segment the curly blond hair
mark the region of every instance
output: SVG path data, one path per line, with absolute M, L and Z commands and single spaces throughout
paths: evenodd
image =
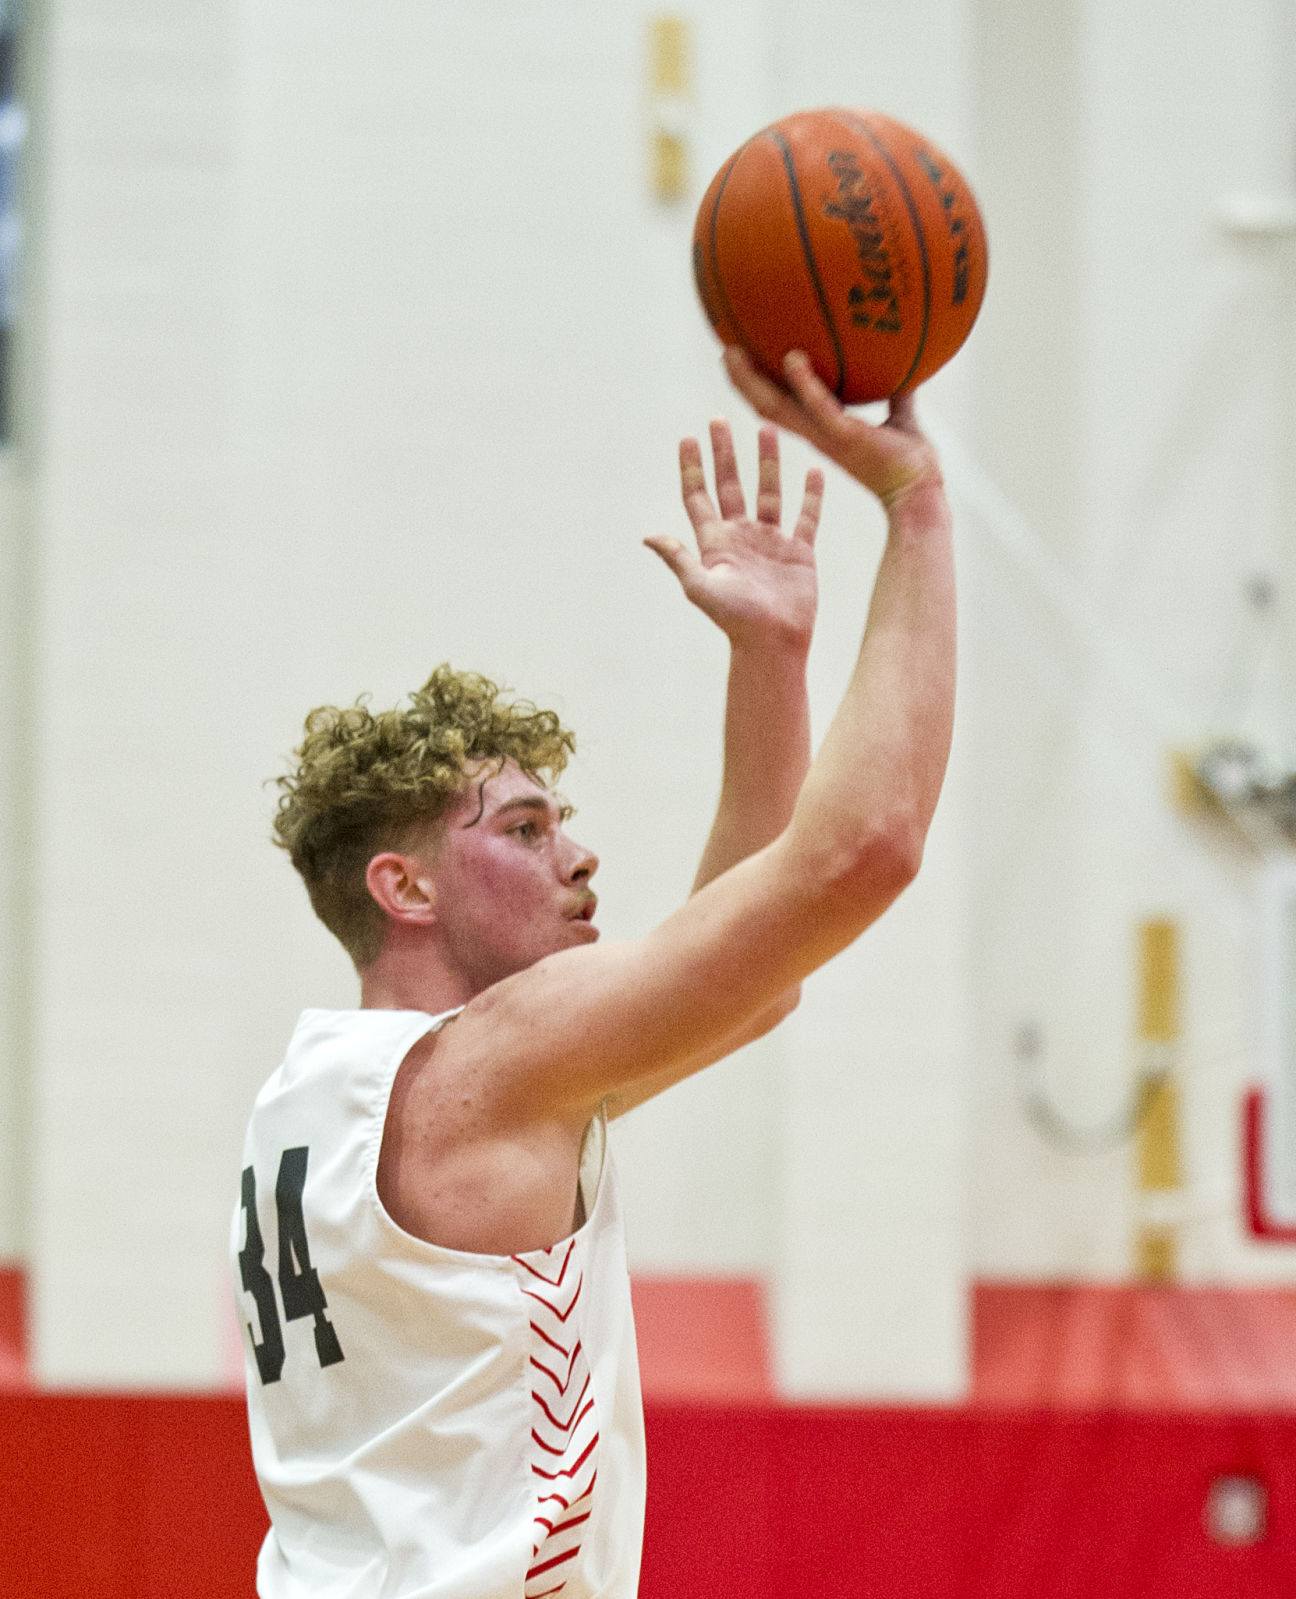
M 294 770 L 276 780 L 280 793 L 274 824 L 274 841 L 286 850 L 306 885 L 315 912 L 346 949 L 360 971 L 380 952 L 385 930 L 385 916 L 368 891 L 365 872 L 372 857 L 384 849 L 401 847 L 412 833 L 444 815 L 482 763 L 514 762 L 549 786 L 560 777 L 575 742 L 556 714 L 523 700 L 507 700 L 498 686 L 479 674 L 457 671 L 442 663 L 402 707 L 372 712 L 365 695 L 350 707 L 320 706 L 309 713 Z

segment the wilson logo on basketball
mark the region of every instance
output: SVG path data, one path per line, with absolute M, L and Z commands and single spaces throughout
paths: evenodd
M 837 198 L 824 204 L 824 216 L 845 221 L 854 240 L 864 281 L 851 287 L 848 293 L 851 323 L 883 333 L 900 333 L 903 329 L 900 307 L 893 288 L 891 264 L 866 180 L 853 152 L 836 150 L 829 153 L 828 164 L 837 184 Z

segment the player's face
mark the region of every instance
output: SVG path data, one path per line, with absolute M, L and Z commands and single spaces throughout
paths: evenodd
M 447 955 L 477 991 L 551 954 L 599 938 L 592 920 L 597 902 L 589 884 L 599 864 L 596 856 L 569 837 L 564 826 L 566 812 L 553 793 L 510 761 L 499 770 L 488 769 L 476 776 L 437 829 L 439 841 L 430 864 L 437 918 Z

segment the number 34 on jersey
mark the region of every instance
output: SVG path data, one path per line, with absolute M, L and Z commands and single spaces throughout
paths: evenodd
M 314 1343 L 321 1368 L 340 1363 L 345 1357 L 335 1330 L 326 1317 L 327 1301 L 316 1270 L 312 1267 L 303 1211 L 303 1199 L 309 1152 L 308 1145 L 283 1150 L 274 1191 L 278 1223 L 278 1283 L 284 1318 L 290 1321 L 309 1316 L 314 1318 Z M 279 1381 L 287 1357 L 273 1280 L 264 1263 L 265 1247 L 257 1212 L 255 1171 L 250 1165 L 242 1173 L 241 1203 L 246 1225 L 246 1240 L 238 1256 L 242 1288 L 253 1297 L 260 1325 L 260 1342 L 250 1322 L 247 1326 L 262 1384 Z

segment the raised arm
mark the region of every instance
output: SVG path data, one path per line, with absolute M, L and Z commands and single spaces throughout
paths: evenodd
M 935 454 L 918 428 L 910 399 L 894 401 L 887 423 L 876 427 L 844 411 L 800 357 L 787 365 L 788 392 L 768 383 L 737 355 L 729 356 L 732 379 L 767 420 L 801 433 L 876 494 L 888 511 L 888 531 L 859 655 L 839 709 L 797 797 L 789 824 L 778 838 L 714 878 L 647 938 L 629 943 L 581 947 L 545 959 L 479 994 L 444 1040 L 445 1070 L 481 1094 L 479 1115 L 492 1126 L 569 1116 L 574 1124 L 602 1099 L 682 1063 L 703 1060 L 807 975 L 845 947 L 890 905 L 916 872 L 942 781 L 950 743 L 954 685 L 954 588 L 950 521 Z
M 817 604 L 814 546 L 823 494 L 823 474 L 817 468 L 808 474 L 800 514 L 790 537 L 781 532 L 782 499 L 777 429 L 767 423 L 759 432 L 756 516 L 748 516 L 729 425 L 717 419 L 710 428 L 717 499 L 708 494 L 699 441 L 685 438 L 679 447 L 682 499 L 696 538 L 696 554 L 675 538 L 660 536 L 644 540 L 675 573 L 686 596 L 725 633 L 730 645 L 722 786 L 716 816 L 693 884 L 695 891 L 773 840 L 786 828 L 811 758 L 806 668 Z
M 701 450 L 696 438 L 683 439 L 680 448 L 681 493 L 696 538 L 696 555 L 675 538 L 661 536 L 645 540 L 675 573 L 686 596 L 724 632 L 730 643 L 721 792 L 717 811 L 693 884 L 694 893 L 777 838 L 788 825 L 811 758 L 806 667 L 817 607 L 817 576 L 813 551 L 825 488 L 821 469 L 809 471 L 798 517 L 790 535 L 781 532 L 782 496 L 778 433 L 771 423 L 759 429 L 756 516 L 749 518 L 728 422 L 718 418 L 710 426 L 716 493 L 714 502 L 707 490 Z M 727 1036 L 653 1074 L 622 1085 L 609 1100 L 611 1113 L 618 1116 L 773 1029 L 799 1002 L 800 985 L 793 985 Z
M 955 595 L 950 516 L 936 454 L 917 426 L 912 394 L 892 401 L 887 422 L 877 428 L 844 410 L 813 372 L 804 354 L 789 355 L 786 370 L 790 393 L 759 374 L 741 350 L 730 349 L 725 358 L 731 378 L 762 416 L 803 436 L 877 495 L 888 514 L 888 534 L 856 669 L 803 793 L 804 809 L 833 835 L 853 834 L 861 818 L 846 796 L 853 771 L 865 775 L 884 792 L 905 797 L 909 824 L 920 851 L 943 783 L 952 734 L 955 678 Z

